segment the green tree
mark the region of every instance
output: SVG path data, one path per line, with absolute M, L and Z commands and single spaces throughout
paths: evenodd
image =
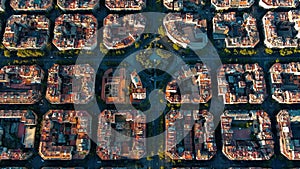
M 100 52 L 102 52 L 104 54 L 108 53 L 109 50 L 105 47 L 103 43 L 100 43 Z
M 173 44 L 173 49 L 177 51 L 181 48 L 176 44 Z
M 273 50 L 269 48 L 266 48 L 265 51 L 265 53 L 270 55 L 273 54 Z
M 136 49 L 140 47 L 140 43 L 139 42 L 135 42 L 135 47 Z
M 161 36 L 165 36 L 166 34 L 164 29 L 163 26 L 161 26 L 158 28 L 158 32 Z
M 10 57 L 10 51 L 8 50 L 4 50 L 4 56 L 6 57 Z

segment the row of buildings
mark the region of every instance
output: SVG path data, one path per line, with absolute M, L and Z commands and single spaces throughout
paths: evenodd
M 31 15 L 23 14 L 21 15 L 13 15 L 9 18 L 8 18 L 6 26 L 4 30 L 3 40 L 2 42 L 5 47 L 10 50 L 31 49 L 44 49 L 48 45 L 50 33 L 50 20 L 43 15 Z M 64 14 L 55 19 L 54 36 L 52 43 L 60 50 L 83 49 L 88 49 L 90 50 L 96 47 L 97 43 L 97 19 L 92 15 L 86 14 Z
M 39 1 L 25 0 L 1 0 L 0 5 L 1 7 L 1 11 L 5 12 L 5 5 L 4 5 L 6 1 L 10 1 L 9 3 L 13 10 L 18 11 L 25 12 L 23 11 L 44 12 L 49 11 L 54 8 L 53 0 L 43 0 Z M 57 0 L 57 4 L 56 4 L 61 10 L 66 11 L 82 11 L 93 10 L 97 8 L 99 8 L 99 0 Z M 123 0 L 117 1 L 109 0 L 105 0 L 105 5 L 109 10 L 114 11 L 139 11 L 143 9 L 146 5 L 146 0 Z
M 271 122 L 267 113 L 262 110 L 226 110 L 221 116 L 222 151 L 227 158 L 231 160 L 268 160 L 274 155 L 274 138 L 271 131 Z M 172 110 L 165 115 L 165 154 L 170 158 L 176 160 L 210 160 L 216 153 L 215 133 L 214 119 L 213 114 L 205 110 Z M 90 151 L 92 130 L 93 130 L 91 117 L 86 111 L 74 110 L 50 110 L 43 117 L 41 128 L 41 136 L 39 146 L 39 153 L 42 158 L 46 160 L 60 160 L 83 159 L 88 155 Z M 97 139 L 97 154 L 102 160 L 137 159 L 143 158 L 146 153 L 146 117 L 142 112 L 134 110 L 123 111 L 109 110 L 103 110 L 98 116 Z M 35 113 L 29 110 L 0 110 L 0 159 L 20 160 L 24 160 L 30 157 L 34 146 L 37 121 L 37 117 Z M 277 115 L 277 126 L 280 139 L 280 149 L 282 154 L 290 160 L 299 160 L 300 156 L 298 135 L 300 114 L 300 110 L 281 110 Z
M 48 45 L 50 34 L 50 20 L 43 15 L 29 15 L 23 14 L 21 15 L 12 15 L 7 21 L 2 42 L 5 47 L 10 50 L 31 49 L 43 49 Z M 97 20 L 92 14 L 61 14 L 55 21 L 53 44 L 60 50 L 84 49 L 91 50 L 97 46 L 97 35 L 98 25 Z M 258 32 L 256 19 L 251 14 L 245 13 L 241 16 L 234 12 L 217 13 L 212 19 L 213 25 L 213 39 L 216 41 L 223 41 L 227 48 L 254 48 L 260 41 L 260 37 Z M 188 14 L 172 13 L 165 16 L 163 20 L 163 26 L 167 36 L 174 43 L 179 45 L 184 48 L 201 49 L 205 47 L 209 40 L 207 36 L 207 22 L 201 15 L 186 13 Z M 103 44 L 108 49 L 122 49 L 130 46 L 140 39 L 145 30 L 147 23 L 145 16 L 141 14 L 131 14 L 121 17 L 117 14 L 110 14 L 103 20 Z M 283 48 L 290 47 L 299 48 L 299 29 L 298 25 L 300 13 L 299 10 L 291 10 L 287 12 L 274 12 L 270 11 L 265 14 L 262 20 L 264 29 L 264 42 L 267 48 Z
M 254 4 L 255 0 L 211 0 L 211 3 L 213 7 L 217 10 L 240 9 L 244 9 L 249 8 Z M 193 8 L 199 8 L 205 5 L 205 1 L 201 0 L 163 0 L 163 3 L 166 8 L 170 10 L 180 11 L 181 10 L 186 10 L 192 7 Z M 295 8 L 299 5 L 299 1 L 297 0 L 285 0 L 287 1 L 279 0 L 259 0 L 259 5 L 264 8 L 266 9 L 285 8 Z
M 257 64 L 225 64 L 220 67 L 217 75 L 218 89 L 218 94 L 223 97 L 224 104 L 262 104 L 265 99 L 267 94 L 264 70 Z M 71 65 L 62 65 L 54 64 L 48 71 L 46 98 L 51 104 L 66 104 L 70 103 L 79 104 L 85 104 L 92 100 L 95 93 L 95 72 L 93 68 L 87 64 Z M 41 99 L 42 82 L 44 78 L 44 71 L 37 65 L 11 65 L 0 68 L 0 104 L 33 104 L 37 102 Z M 176 72 L 177 78 L 168 83 L 165 90 L 165 97 L 168 102 L 172 104 L 189 103 L 207 103 L 212 97 L 210 70 L 205 64 L 199 63 L 193 66 L 184 66 Z M 107 104 L 139 103 L 147 98 L 147 90 L 143 87 L 143 83 L 137 72 L 126 72 L 126 68 L 114 69 L 111 68 L 105 71 L 102 77 L 101 94 L 101 98 Z M 280 103 L 289 104 L 295 104 L 300 102 L 299 79 L 300 63 L 295 62 L 289 63 L 276 63 L 269 69 L 271 90 L 272 98 Z M 130 73 L 130 76 L 125 76 Z
M 51 10 L 53 7 L 53 0 L 34 1 L 26 0 L 10 0 L 10 6 L 16 11 L 36 11 L 38 12 Z M 114 11 L 140 11 L 146 7 L 146 0 L 121 0 L 117 1 L 109 0 L 105 0 L 105 5 L 109 10 Z M 99 7 L 99 0 L 57 0 L 57 6 L 61 9 L 65 11 L 92 10 Z M 163 4 L 166 9 L 178 11 L 182 10 L 197 9 L 205 5 L 205 1 L 201 0 L 163 0 Z M 217 10 L 225 10 L 239 8 L 250 8 L 254 4 L 254 0 L 211 0 L 212 6 Z M 299 0 L 289 0 L 285 1 L 279 0 L 260 0 L 259 3 L 260 6 L 266 9 L 272 9 L 280 7 L 283 8 L 296 8 L 299 4 Z M 5 9 L 3 4 L 4 4 L 6 0 L 2 0 L 0 5 L 3 6 L 2 8 L 3 12 Z
M 56 64 L 48 70 L 47 89 L 45 98 L 52 104 L 65 104 L 69 103 L 82 104 L 88 103 L 93 98 L 94 94 L 95 73 L 93 68 L 86 64 L 80 65 L 58 65 Z M 41 100 L 42 96 L 41 92 L 42 90 L 42 82 L 44 78 L 44 72 L 39 66 L 35 65 L 12 65 L 8 66 L 5 66 L 0 69 L 0 104 L 33 104 Z

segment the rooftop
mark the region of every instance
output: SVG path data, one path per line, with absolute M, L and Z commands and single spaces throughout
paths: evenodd
M 266 9 L 279 8 L 296 8 L 299 4 L 299 0 L 260 0 L 259 3 L 260 6 Z
M 244 64 L 246 65 L 238 64 L 225 64 L 219 69 L 218 78 L 217 76 L 218 84 L 218 91 L 219 95 L 223 97 L 224 104 L 239 104 L 244 103 L 244 104 L 248 103 L 253 104 L 262 104 L 266 97 L 266 86 L 263 69 L 257 64 Z
M 132 103 L 138 103 L 143 100 L 146 99 L 146 94 L 147 96 L 146 89 L 147 88 L 143 88 L 143 85 L 141 80 L 140 77 L 136 71 L 135 71 L 130 74 L 131 80 L 130 87 L 129 91 L 130 89 L 130 99 Z
M 183 10 L 187 11 L 191 10 L 190 11 L 199 9 L 199 6 L 200 8 L 202 4 L 203 6 L 204 1 L 202 0 L 163 0 L 163 4 L 168 10 L 172 10 L 179 11 L 183 9 Z
M 119 1 L 111 0 L 105 0 L 105 5 L 109 10 L 116 11 L 122 11 L 126 10 L 131 11 L 138 11 L 143 9 L 146 5 L 146 0 L 117 0 Z
M 175 104 L 180 103 L 206 103 L 210 100 L 212 96 L 211 83 L 211 78 L 209 72 L 209 68 L 205 65 L 201 63 L 199 63 L 193 66 L 186 65 L 180 68 L 178 72 L 176 72 L 177 79 L 172 81 L 167 84 L 165 93 L 166 99 L 169 103 Z
M 92 117 L 85 111 L 65 110 L 49 110 L 43 117 L 41 128 L 41 136 L 39 148 L 39 155 L 45 160 L 62 160 L 83 159 L 89 154 L 90 148 L 90 143 Z
M 52 7 L 53 0 L 10 0 L 10 6 L 16 11 L 46 11 L 51 9 Z
M 215 10 L 226 10 L 232 8 L 240 8 L 238 9 L 245 8 L 249 8 L 254 4 L 255 0 L 211 0 L 212 5 L 217 9 Z
M 57 0 L 57 5 L 63 10 L 77 11 L 78 10 L 92 10 L 99 6 L 99 0 Z
M 282 110 L 276 115 L 277 119 L 278 127 L 280 138 L 280 150 L 282 154 L 283 155 L 290 160 L 300 160 L 300 131 L 299 133 L 300 125 L 299 126 L 300 118 L 300 110 Z
M 273 137 L 271 129 L 271 121 L 269 118 L 267 113 L 262 110 L 249 110 L 251 111 L 243 110 L 226 110 L 221 116 L 221 130 L 223 145 L 222 151 L 225 156 L 230 160 L 270 160 L 274 153 L 274 144 Z
M 200 110 L 202 111 L 194 110 L 182 110 L 178 111 L 173 109 L 172 111 L 168 112 L 165 118 L 166 132 L 165 131 L 166 139 L 166 155 L 172 159 L 177 160 L 181 159 L 188 160 L 209 160 L 215 155 L 216 151 L 216 144 L 215 142 L 213 116 L 211 113 L 206 110 Z
M 33 155 L 31 149 L 34 148 L 35 134 L 37 122 L 37 115 L 33 111 L 29 110 L 0 110 L 0 160 L 25 160 Z
M 89 14 L 61 14 L 55 21 L 54 33 L 53 44 L 60 50 L 64 50 L 83 49 L 90 50 L 94 49 L 97 45 L 97 20 L 93 15 Z
M 0 69 L 0 104 L 33 104 L 37 102 L 41 99 L 41 84 L 44 76 L 44 72 L 39 66 L 35 65 L 8 65 L 10 66 L 5 66 Z
M 97 153 L 101 160 L 116 160 L 128 158 L 133 159 L 139 159 L 144 157 L 146 150 L 146 116 L 142 112 L 138 111 L 124 110 L 125 111 L 107 110 L 103 110 L 98 117 L 98 121 L 97 144 Z
M 300 29 L 300 10 L 291 10 L 288 12 L 274 12 L 270 11 L 265 14 L 262 20 L 264 28 L 264 32 L 265 38 L 264 42 L 267 48 L 295 48 L 299 47 Z
M 247 13 L 244 13 L 242 17 L 238 16 L 237 16 L 235 12 L 231 12 L 227 13 L 217 13 L 215 17 L 213 19 L 213 38 L 216 40 L 225 40 L 225 44 L 227 48 L 254 48 L 259 42 L 260 41 L 259 34 L 256 23 L 256 19 L 251 15 Z
M 42 15 L 29 15 L 24 14 L 20 15 L 13 15 L 9 18 L 8 18 L 6 26 L 4 31 L 3 40 L 2 42 L 5 47 L 10 50 L 29 49 L 41 49 L 45 47 L 47 45 L 49 36 L 49 26 L 50 24 L 49 19 Z
M 276 63 L 270 68 L 269 73 L 270 71 L 271 84 L 272 98 L 276 100 L 277 102 L 287 104 L 291 104 L 300 103 L 300 92 L 299 88 L 300 84 L 300 63 L 298 62 L 292 62 L 290 63 Z
M 95 88 L 94 84 L 95 80 L 95 72 L 93 68 L 88 64 L 68 65 L 62 65 L 54 64 L 48 71 L 47 89 L 45 98 L 51 103 L 54 104 L 65 104 L 69 103 L 80 104 L 85 104 L 92 100 L 94 94 Z
M 173 13 L 169 13 L 164 17 L 163 24 L 166 31 L 167 35 L 172 42 L 176 44 L 178 44 L 184 48 L 188 47 L 194 49 L 203 48 L 208 43 L 207 30 L 207 25 L 206 20 L 201 17 L 200 16 L 200 15 L 187 14 Z
M 106 103 L 107 104 L 121 103 L 125 103 L 126 99 L 125 97 L 125 93 L 124 89 L 126 88 L 125 84 L 126 80 L 126 76 L 125 69 L 123 68 L 119 68 L 121 69 L 114 70 L 111 68 L 107 70 L 106 70 L 103 76 L 102 77 L 102 84 L 101 97 Z
M 103 22 L 104 27 L 103 32 L 103 42 L 106 48 L 111 49 L 118 49 L 125 48 L 130 46 L 136 41 L 140 38 L 141 35 L 144 31 L 146 23 L 146 18 L 141 14 L 129 14 L 122 17 L 121 17 L 117 14 L 110 14 L 105 18 L 104 19 L 104 24 Z

